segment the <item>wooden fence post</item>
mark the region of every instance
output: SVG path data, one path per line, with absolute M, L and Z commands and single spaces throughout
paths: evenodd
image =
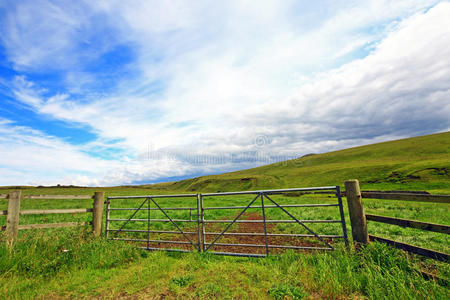
M 9 198 L 8 203 L 7 218 L 6 229 L 7 241 L 9 245 L 12 245 L 17 237 L 18 231 L 19 221 L 20 205 L 21 195 L 21 191 L 16 191 L 10 192 L 8 198 Z
M 93 213 L 93 224 L 92 222 L 94 236 L 100 236 L 102 232 L 102 219 L 104 204 L 104 192 L 95 192 L 94 196 Z
M 362 198 L 360 190 L 359 181 L 355 179 L 345 181 L 345 191 L 348 204 L 350 218 L 352 230 L 352 235 L 354 242 L 365 244 L 369 242 L 366 218 L 362 202 Z

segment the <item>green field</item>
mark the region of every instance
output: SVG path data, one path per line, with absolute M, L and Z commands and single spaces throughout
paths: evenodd
M 301 158 L 256 168 L 218 175 L 207 176 L 166 184 L 161 184 L 147 187 L 171 190 L 200 191 L 219 191 L 242 190 L 315 186 L 343 185 L 344 181 L 351 178 L 359 179 L 363 189 L 382 190 L 426 190 L 432 193 L 450 193 L 450 132 L 436 134 L 363 146 L 321 154 L 311 155 Z
M 12 250 L 0 243 L 0 298 L 96 298 L 169 299 L 199 298 L 246 299 L 344 299 L 357 298 L 448 299 L 450 295 L 447 286 L 423 279 L 415 270 L 426 271 L 450 280 L 450 269 L 448 264 L 412 256 L 376 243 L 359 252 L 346 251 L 342 241 L 335 241 L 338 251 L 313 253 L 291 252 L 262 259 L 224 257 L 211 255 L 158 253 L 142 251 L 127 242 L 93 239 L 86 228 L 30 230 L 20 232 L 18 241 Z M 346 179 L 359 178 L 362 190 L 419 190 L 437 194 L 450 194 L 450 132 L 443 133 L 365 146 L 311 156 L 257 168 L 219 175 L 207 176 L 176 182 L 130 187 L 93 188 L 59 187 L 50 188 L 21 187 L 22 194 L 66 194 L 70 195 L 89 194 L 102 190 L 109 196 L 229 191 L 333 185 L 342 185 Z M 364 199 L 365 210 L 369 213 L 442 224 L 450 224 L 450 205 L 427 203 Z M 369 233 L 449 253 L 450 240 L 447 235 L 369 222 Z M 60 208 L 90 208 L 93 200 L 67 200 L 63 201 L 27 199 L 22 202 L 21 209 Z M 90 221 L 91 214 L 74 215 L 53 215 L 21 216 L 21 224 L 47 223 L 73 221 Z M 334 208 L 291 208 L 290 212 L 302 219 L 339 219 L 338 211 Z M 324 196 L 277 196 L 275 200 L 284 204 L 335 203 L 336 198 Z M 246 205 L 251 199 L 247 196 L 233 197 L 205 198 L 205 206 L 233 205 Z M 336 224 L 314 224 L 314 230 L 321 234 L 339 234 L 343 230 Z M 275 233 L 306 233 L 293 224 L 278 224 L 270 229 Z M 157 201 L 162 207 L 194 205 L 194 200 L 172 199 Z M 208 219 L 230 219 L 236 215 L 236 211 L 208 211 Z M 112 207 L 138 207 L 142 200 L 114 200 Z M 282 219 L 287 218 L 278 210 L 268 210 L 269 219 Z M 178 218 L 190 218 L 187 211 L 173 211 L 170 216 Z M 169 223 L 158 223 L 153 229 L 174 229 Z M 113 217 L 122 218 L 129 216 L 130 212 L 116 211 Z M 0 210 L 7 210 L 7 200 L 0 200 Z M 152 218 L 164 218 L 161 212 L 152 211 Z M 0 188 L 0 194 L 10 192 L 14 187 Z M 349 220 L 344 198 L 344 208 L 349 233 Z M 5 225 L 6 217 L 0 216 L 0 225 Z M 189 223 L 179 223 L 180 227 L 189 228 Z M 133 228 L 142 228 L 147 224 L 135 224 Z M 260 214 L 260 210 L 252 209 L 248 212 Z M 137 217 L 146 217 L 143 211 Z M 218 224 L 215 231 L 224 227 Z

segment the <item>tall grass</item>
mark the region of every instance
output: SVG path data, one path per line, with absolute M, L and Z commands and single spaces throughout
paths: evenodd
M 381 299 L 449 299 L 449 289 L 422 278 L 415 270 L 419 261 L 409 258 L 401 252 L 381 244 L 374 243 L 357 252 L 340 249 L 334 252 L 300 253 L 289 252 L 263 259 L 214 256 L 210 254 L 184 254 L 160 252 L 148 252 L 134 248 L 127 244 L 92 237 L 88 230 L 81 228 L 50 231 L 31 231 L 22 235 L 13 248 L 9 249 L 3 242 L 0 246 L 0 298 L 10 299 L 15 298 L 116 298 L 130 296 L 135 298 L 200 299 L 230 299 L 234 298 L 251 299 L 287 299 L 318 298 L 333 299 L 358 298 Z

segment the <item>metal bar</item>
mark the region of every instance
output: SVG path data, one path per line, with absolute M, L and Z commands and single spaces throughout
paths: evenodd
M 190 242 L 180 241 L 161 240 L 153 240 L 141 239 L 123 238 L 112 238 L 112 240 L 128 241 L 147 242 L 147 244 L 152 243 L 160 243 L 185 244 L 190 244 Z
M 309 234 L 279 234 L 267 233 L 267 236 L 282 237 L 316 237 L 315 235 Z M 237 236 L 264 236 L 264 233 L 225 233 L 222 235 Z M 320 237 L 325 238 L 344 238 L 344 236 L 336 235 L 319 235 Z M 217 232 L 207 232 L 204 234 L 209 235 L 218 235 L 221 233 Z
M 338 203 L 341 220 L 343 233 L 345 244 L 347 248 L 349 248 L 349 244 L 348 239 L 346 226 L 344 213 L 342 199 L 341 195 L 340 186 L 337 186 L 336 189 L 336 196 L 338 199 Z
M 170 198 L 189 197 L 195 197 L 198 195 L 196 194 L 175 194 L 173 195 L 150 195 L 132 196 L 111 196 L 107 198 L 110 199 L 128 199 L 153 198 Z
M 261 200 L 262 211 L 263 217 L 264 236 L 265 240 L 266 252 L 266 256 L 270 255 L 269 254 L 268 238 L 267 235 L 266 220 L 264 204 L 264 199 L 263 194 L 260 194 Z
M 332 250 L 332 249 L 324 247 L 314 247 L 300 246 L 280 245 L 268 245 L 269 248 L 275 248 L 294 249 L 313 250 Z M 213 245 L 218 246 L 225 246 L 244 247 L 251 247 L 262 248 L 267 246 L 263 244 L 243 244 L 223 243 L 216 243 Z
M 312 234 L 317 238 L 324 243 L 329 247 L 332 249 L 335 249 L 331 245 L 320 237 L 313 231 L 309 228 L 302 222 L 300 221 L 291 214 L 286 210 L 284 208 L 280 207 L 281 211 L 282 210 L 292 218 L 299 224 L 305 228 L 306 230 Z M 278 204 L 265 194 L 263 195 L 273 203 L 278 206 L 279 206 Z
M 109 236 L 109 231 L 110 231 L 109 227 L 110 209 L 110 202 L 107 198 L 106 205 L 106 213 L 105 230 L 105 234 L 107 240 Z
M 222 236 L 236 221 L 248 208 L 248 207 L 252 205 L 259 196 L 258 194 L 248 205 L 237 217 L 233 220 L 219 236 L 217 236 L 215 240 L 207 247 L 205 251 L 206 251 Z
M 164 210 L 162 210 L 158 204 L 153 200 L 155 199 L 149 198 L 164 214 L 176 227 L 190 243 L 195 247 L 195 245 L 187 235 L 185 234 L 184 233 L 177 224 L 173 221 L 172 220 L 167 214 Z
M 330 186 L 328 187 L 321 187 L 301 188 L 281 189 L 268 190 L 252 191 L 227 192 L 217 193 L 206 193 L 201 195 L 206 196 L 213 196 L 228 195 L 249 194 L 258 194 L 262 193 L 266 194 L 282 192 L 304 191 L 310 191 L 335 190 L 337 186 Z
M 193 208 L 185 207 L 172 207 L 168 208 L 162 208 L 165 210 L 190 210 Z M 111 208 L 111 210 L 135 210 L 138 208 Z M 156 208 L 152 208 L 149 210 L 159 210 Z M 143 208 L 142 211 L 148 210 L 148 208 Z
M 296 204 L 292 205 L 279 205 L 282 207 L 331 207 L 338 206 L 338 204 Z M 227 206 L 225 207 L 207 207 L 203 209 L 208 210 L 228 209 L 242 209 L 246 207 L 244 206 Z M 266 205 L 265 208 L 278 208 L 277 206 L 273 205 Z M 260 206 L 252 206 L 248 208 L 263 208 Z
M 281 237 L 315 237 L 315 235 L 309 234 L 283 234 L 267 233 L 268 237 L 272 236 Z M 264 236 L 264 233 L 240 233 L 231 232 L 229 233 L 223 233 L 224 236 Z M 151 233 L 155 233 L 176 234 L 182 234 L 178 231 L 174 231 L 154 230 L 150 230 Z M 319 235 L 320 237 L 325 238 L 344 238 L 344 236 L 338 235 Z M 121 232 L 129 232 L 146 233 L 148 230 L 130 230 L 122 229 Z M 205 232 L 205 235 L 220 235 L 220 232 Z M 186 232 L 185 230 L 184 234 L 198 234 L 198 232 Z M 108 231 L 118 231 L 118 229 L 108 229 Z
M 205 241 L 206 243 L 205 234 L 205 226 L 204 211 L 203 200 L 203 196 L 204 195 L 200 194 L 200 203 L 201 213 L 202 237 L 202 252 L 205 252 Z
M 377 222 L 384 223 L 401 226 L 402 227 L 406 227 L 429 231 L 441 233 L 450 234 L 450 226 L 431 223 L 417 221 L 397 218 L 384 216 L 374 215 L 370 214 L 366 214 L 366 219 Z
M 122 221 L 126 221 L 119 229 L 119 231 L 124 228 L 125 225 L 129 223 L 132 219 L 143 206 L 148 199 L 145 199 L 137 210 L 131 215 L 129 219 L 126 219 Z M 113 219 L 111 219 L 108 221 L 113 221 Z M 121 219 L 116 219 L 119 220 Z M 108 199 L 109 201 L 109 198 Z
M 150 214 L 150 207 L 151 209 L 150 205 L 151 203 L 150 201 L 146 201 L 148 202 L 148 214 L 147 231 L 147 248 L 149 248 L 150 234 L 150 219 L 151 221 Z
M 151 250 L 162 251 L 175 252 L 190 253 L 193 251 L 187 250 L 178 249 L 162 248 L 156 248 L 148 247 L 150 248 L 142 247 L 138 247 L 145 250 Z
M 198 247 L 198 252 L 201 252 L 201 240 L 200 225 L 201 227 L 200 220 L 200 195 L 197 195 L 197 229 Z
M 128 220 L 136 222 L 146 222 L 149 220 L 147 219 L 110 219 L 111 222 L 115 222 L 124 221 Z M 149 221 L 156 222 L 171 222 L 170 220 L 166 219 L 152 219 Z M 175 219 L 171 221 L 178 222 L 197 222 L 194 220 L 190 221 L 192 220 L 180 219 Z
M 439 203 L 450 203 L 450 195 L 433 195 L 425 194 L 403 193 L 394 193 L 372 192 L 364 192 L 364 190 L 361 194 L 363 198 L 380 199 L 394 200 L 407 201 L 426 202 Z
M 341 223 L 341 220 L 300 220 L 300 222 L 307 223 Z M 147 222 L 147 219 L 110 219 L 109 222 L 121 222 L 125 221 L 130 220 L 130 222 Z M 297 221 L 293 220 L 266 220 L 266 223 L 297 223 Z M 232 222 L 232 220 L 205 220 L 204 223 L 227 223 Z M 263 223 L 263 220 L 239 220 L 235 223 Z M 173 222 L 185 222 L 192 223 L 197 222 L 196 220 L 174 219 Z M 170 222 L 170 220 L 164 219 L 150 219 L 150 221 L 155 222 Z
M 376 236 L 372 235 L 369 235 L 369 240 L 374 241 L 382 242 L 395 247 L 402 250 L 413 253 L 417 254 L 430 258 L 445 262 L 449 262 L 449 255 L 445 253 L 440 252 L 412 245 L 391 240 L 389 239 Z
M 182 234 L 178 231 L 173 231 L 155 230 L 150 230 L 150 233 L 158 233 L 175 234 Z M 147 230 L 140 230 L 136 229 L 132 230 L 131 229 L 127 230 L 126 229 L 122 229 L 121 232 L 131 232 L 146 233 L 149 231 Z M 197 234 L 197 232 L 183 232 L 186 234 Z M 108 229 L 108 231 L 118 231 L 118 229 Z
M 305 223 L 341 223 L 341 220 L 300 220 L 300 222 Z M 295 220 L 266 220 L 266 223 L 299 223 Z M 238 223 L 262 223 L 265 221 L 261 220 L 239 220 L 235 222 Z M 205 220 L 205 223 L 227 223 L 232 222 L 232 220 Z
M 216 252 L 210 251 L 209 253 L 217 255 L 233 256 L 244 257 L 254 257 L 261 258 L 266 257 L 266 255 L 260 254 L 252 254 L 242 253 L 224 252 Z

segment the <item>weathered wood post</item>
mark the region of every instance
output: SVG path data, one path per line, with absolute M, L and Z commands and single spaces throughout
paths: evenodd
M 367 224 L 363 206 L 359 183 L 359 181 L 355 179 L 345 181 L 345 191 L 348 204 L 350 218 L 352 230 L 352 235 L 354 242 L 362 244 L 366 244 L 369 242 Z
M 9 245 L 12 245 L 17 237 L 19 225 L 20 202 L 21 198 L 21 191 L 16 191 L 10 192 L 8 198 L 9 198 L 8 203 L 7 217 L 6 230 L 7 241 Z
M 102 232 L 102 219 L 104 204 L 104 192 L 95 192 L 94 196 L 93 213 L 93 220 L 92 227 L 94 236 L 100 236 Z

